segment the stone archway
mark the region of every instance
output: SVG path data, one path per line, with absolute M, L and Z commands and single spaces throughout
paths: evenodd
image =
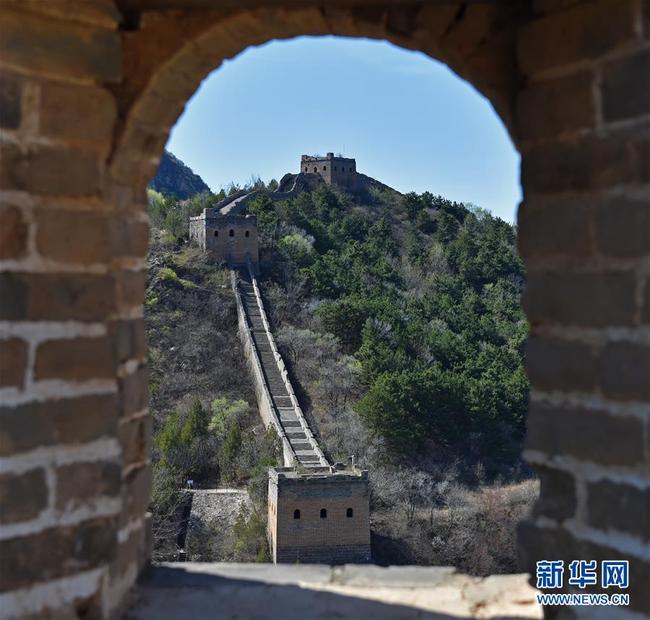
M 13 501 L 3 516 L 0 555 L 13 568 L 3 571 L 2 604 L 8 614 L 38 613 L 44 608 L 70 615 L 93 611 L 105 617 L 117 609 L 147 558 L 146 510 L 150 484 L 150 434 L 142 309 L 147 228 L 142 191 L 155 169 L 171 126 L 203 77 L 224 59 L 265 40 L 308 34 L 332 34 L 380 38 L 424 52 L 448 64 L 490 99 L 520 148 L 525 202 L 519 213 L 520 247 L 530 278 L 524 305 L 532 328 L 526 366 L 533 385 L 527 456 L 541 475 L 542 493 L 533 519 L 521 530 L 525 568 L 542 558 L 630 558 L 632 609 L 648 612 L 650 601 L 642 585 L 650 580 L 648 521 L 631 515 L 647 515 L 650 347 L 650 308 L 648 190 L 650 182 L 647 74 L 650 8 L 640 0 L 533 0 L 524 3 L 384 2 L 342 0 L 333 8 L 315 1 L 296 4 L 279 0 L 250 0 L 239 10 L 224 0 L 70 0 L 46 3 L 7 0 L 2 7 L 1 157 L 0 338 L 2 417 L 2 494 Z

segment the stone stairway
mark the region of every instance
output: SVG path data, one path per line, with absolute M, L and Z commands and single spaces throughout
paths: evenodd
M 264 326 L 261 312 L 257 302 L 254 287 L 248 274 L 242 272 L 238 281 L 238 292 L 240 296 L 246 317 L 259 358 L 260 363 L 272 402 L 283 430 L 295 453 L 297 461 L 303 466 L 308 468 L 324 466 L 314 437 L 309 437 L 302 425 L 294 406 L 292 400 L 273 353 L 272 346 Z

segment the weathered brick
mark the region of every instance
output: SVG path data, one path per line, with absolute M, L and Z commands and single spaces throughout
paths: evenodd
M 519 66 L 524 74 L 533 74 L 548 69 L 586 60 L 595 59 L 606 53 L 623 46 L 638 38 L 637 30 L 638 4 L 636 0 L 596 0 L 592 2 L 583 2 L 562 12 L 552 13 L 544 17 L 529 21 L 519 30 L 517 47 Z
M 540 143 L 522 152 L 522 183 L 527 192 L 538 193 L 574 192 L 596 190 L 624 184 L 641 184 L 650 182 L 650 123 L 646 123 L 633 129 L 625 128 L 602 135 L 591 134 L 560 142 Z
M 118 32 L 84 26 L 62 21 L 53 22 L 45 17 L 6 11 L 3 16 L 3 35 L 0 39 L 0 55 L 6 65 L 44 74 L 102 82 L 117 82 L 121 74 L 121 46 Z
M 21 122 L 22 88 L 22 81 L 17 77 L 4 73 L 0 75 L 0 127 L 11 130 L 19 128 Z
M 111 561 L 114 556 L 116 548 L 116 521 L 111 518 L 100 518 L 86 521 L 71 527 L 51 528 L 35 534 L 0 541 L 0 592 L 29 587 L 35 583 L 58 578 L 99 567 Z
M 113 346 L 115 358 L 119 364 L 131 359 L 142 359 L 146 353 L 146 337 L 143 319 L 135 319 L 131 320 L 118 320 L 109 322 L 108 330 L 109 336 Z
M 112 394 L 101 395 L 27 403 L 16 407 L 0 407 L 0 456 L 6 456 L 44 446 L 83 444 L 104 437 L 115 437 L 117 433 L 117 418 L 118 408 L 117 397 Z
M 44 135 L 51 138 L 90 144 L 95 148 L 103 148 L 110 141 L 117 117 L 117 111 L 115 99 L 108 91 L 97 87 L 77 86 L 46 81 L 41 84 L 40 119 L 39 131 Z
M 592 71 L 580 71 L 570 76 L 543 82 L 532 83 L 518 94 L 516 111 L 519 134 L 523 140 L 535 140 L 554 137 L 566 132 L 573 132 L 594 127 L 596 122 L 596 112 L 592 86 L 594 78 Z
M 44 470 L 39 468 L 20 474 L 0 474 L 0 523 L 5 524 L 31 520 L 36 518 L 48 505 L 48 491 L 46 483 Z
M 537 472 L 540 482 L 540 495 L 534 507 L 534 512 L 536 516 L 542 515 L 551 519 L 562 520 L 569 518 L 574 515 L 577 503 L 574 478 L 569 474 L 562 471 L 544 467 L 538 467 Z
M 8 206 L 6 207 L 0 207 L 0 259 L 15 259 L 20 258 L 26 254 L 26 248 L 28 227 L 23 218 L 21 210 L 15 207 Z
M 114 577 L 118 577 L 122 576 L 132 567 L 139 567 L 143 557 L 147 552 L 145 533 L 144 528 L 139 528 L 132 531 L 126 541 L 119 544 L 115 559 L 110 568 L 110 574 Z
M 623 196 L 596 201 L 595 208 L 594 227 L 596 244 L 599 252 L 604 255 L 619 258 L 628 258 L 641 257 L 650 253 L 650 211 L 647 200 Z
M 124 507 L 120 516 L 120 528 L 133 520 L 143 517 L 148 508 L 151 493 L 152 477 L 151 467 L 147 465 L 131 471 L 123 481 L 123 487 L 122 485 Z
M 27 343 L 19 338 L 12 338 L 5 340 L 0 340 L 0 386 L 5 387 L 15 387 L 22 388 L 23 385 L 27 359 Z
M 599 382 L 605 395 L 612 398 L 643 401 L 650 400 L 650 346 L 629 342 L 612 342 L 607 345 L 601 354 L 599 368 Z
M 111 220 L 111 230 L 110 228 L 113 256 L 118 257 L 132 257 L 143 258 L 146 254 L 149 242 L 149 227 L 147 223 L 143 221 L 131 219 Z
M 105 337 L 49 340 L 41 344 L 37 349 L 34 376 L 36 380 L 53 379 L 59 379 L 71 381 L 83 381 L 93 379 L 114 377 L 116 368 L 109 339 Z
M 530 196 L 520 207 L 518 215 L 518 245 L 521 256 L 525 258 L 544 257 L 574 257 L 580 259 L 593 255 L 594 249 L 589 223 L 592 216 L 592 198 L 576 196 L 569 197 L 555 196 Z
M 590 525 L 596 528 L 605 530 L 613 528 L 650 541 L 650 489 L 641 490 L 635 487 L 603 480 L 588 485 L 587 495 L 588 501 L 588 517 Z
M 604 465 L 633 467 L 644 463 L 644 431 L 642 422 L 638 418 L 618 415 L 611 415 L 602 411 L 557 406 L 532 402 L 530 408 L 528 423 L 527 447 L 533 450 L 544 452 L 551 456 L 573 456 L 580 460 L 596 462 Z
M 24 149 L 14 144 L 6 143 L 0 146 L 0 154 L 3 164 L 0 168 L 0 189 L 17 190 L 50 195 L 91 195 L 100 193 L 101 181 L 100 164 L 96 154 L 75 149 L 40 145 Z
M 141 306 L 144 301 L 144 295 L 146 287 L 146 271 L 130 271 L 124 270 L 115 273 L 116 289 L 116 293 L 118 301 L 118 308 L 122 309 L 129 310 L 135 306 Z
M 584 273 L 529 272 L 527 285 L 523 298 L 523 304 L 529 320 L 533 325 L 537 324 L 558 322 L 567 325 L 576 325 L 595 327 L 621 325 L 634 325 L 636 276 L 632 272 L 620 271 L 621 272 Z
M 564 341 L 555 339 L 532 336 L 527 343 L 526 358 L 526 369 L 532 384 L 536 389 L 547 390 L 569 390 L 590 391 L 596 386 L 597 356 L 591 347 L 582 343 L 574 341 Z
M 99 26 L 110 29 L 114 29 L 119 25 L 120 14 L 117 8 L 111 0 L 60 0 L 55 3 L 48 2 L 44 3 L 40 0 L 3 0 L 4 6 L 14 5 L 22 11 L 29 11 L 36 14 L 64 20 Z
M 637 54 L 612 61 L 604 65 L 602 77 L 602 104 L 605 121 L 614 121 L 646 115 L 650 109 L 650 59 L 650 51 L 645 51 Z
M 56 509 L 63 511 L 70 511 L 85 507 L 92 506 L 98 496 L 116 496 L 120 494 L 121 466 L 117 461 L 94 461 L 90 462 L 75 463 L 58 467 L 56 471 Z
M 99 321 L 104 320 L 115 307 L 113 291 L 115 283 L 111 276 L 101 275 L 74 274 L 68 275 L 7 272 L 0 274 L 0 320 L 43 320 L 58 321 L 62 320 Z
M 144 365 L 135 372 L 128 375 L 118 381 L 120 402 L 120 415 L 124 417 L 140 411 L 147 407 L 148 401 L 148 369 Z
M 91 212 L 67 211 L 44 209 L 37 212 L 37 230 L 36 243 L 38 252 L 44 257 L 67 263 L 105 263 L 111 258 L 111 222 L 107 216 Z
M 151 451 L 152 443 L 152 419 L 150 415 L 145 415 L 129 421 L 121 422 L 119 426 L 119 435 L 123 453 L 123 463 L 125 467 L 148 459 Z

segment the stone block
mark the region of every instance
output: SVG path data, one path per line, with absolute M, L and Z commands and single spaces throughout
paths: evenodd
M 607 480 L 601 481 L 589 484 L 587 492 L 588 504 L 588 520 L 590 525 L 598 529 L 605 530 L 614 529 L 641 538 L 646 541 L 650 540 L 650 489 L 640 489 L 636 487 L 612 482 Z
M 132 470 L 123 480 L 122 488 L 123 502 L 123 507 L 120 517 L 120 528 L 136 519 L 141 519 L 145 514 L 149 505 L 152 483 L 152 473 L 150 465 L 148 465 Z
M 638 343 L 620 341 L 609 343 L 601 353 L 599 368 L 599 383 L 604 394 L 609 398 L 616 399 L 632 400 L 642 402 L 650 400 L 650 346 Z
M 126 417 L 139 412 L 146 408 L 148 404 L 148 380 L 149 374 L 147 366 L 142 366 L 134 372 L 118 380 L 118 384 L 120 404 L 120 416 Z
M 73 463 L 56 468 L 56 508 L 60 511 L 73 511 L 81 508 L 92 507 L 97 498 L 103 496 L 115 497 L 119 495 L 121 484 L 121 465 L 116 461 L 92 461 L 88 462 Z
M 645 459 L 644 430 L 641 419 L 631 416 L 614 415 L 604 411 L 541 403 L 533 401 L 530 406 L 527 433 L 527 445 L 529 449 L 545 453 L 551 456 L 572 456 L 578 460 L 595 462 L 605 466 L 636 467 L 644 463 Z
M 38 583 L 93 569 L 110 562 L 115 553 L 116 545 L 116 523 L 114 518 L 96 518 L 72 526 L 46 529 L 38 533 L 0 541 L 0 556 L 2 564 L 0 575 L 0 591 L 5 592 L 11 590 L 28 587 Z
M 516 108 L 517 122 L 519 136 L 525 141 L 532 141 L 556 137 L 566 132 L 572 133 L 581 130 L 594 128 L 596 121 L 596 112 L 595 99 L 592 88 L 594 77 L 592 70 L 581 70 L 569 76 L 541 82 L 533 82 L 518 93 Z
M 608 257 L 623 258 L 630 258 L 643 257 L 650 253 L 650 210 L 646 199 L 634 197 L 628 197 L 623 195 L 594 201 L 595 211 L 594 222 L 595 242 L 599 253 Z
M 522 302 L 528 318 L 533 325 L 538 324 L 558 323 L 566 325 L 577 325 L 587 327 L 630 326 L 635 324 L 635 312 L 636 278 L 634 272 L 629 271 L 603 272 L 540 272 L 530 271 L 528 275 L 528 281 Z
M 92 145 L 94 149 L 102 149 L 108 146 L 112 136 L 117 116 L 117 107 L 113 95 L 106 90 L 95 86 L 80 86 L 47 81 L 43 81 L 40 86 L 39 131 L 42 135 L 57 140 L 76 142 Z
M 650 52 L 646 50 L 639 53 L 608 62 L 603 67 L 601 91 L 604 121 L 614 121 L 644 116 L 650 112 Z
M 48 506 L 48 492 L 44 469 L 38 468 L 19 474 L 0 474 L 0 523 L 5 524 L 31 520 L 37 518 L 41 511 Z
M 150 455 L 152 446 L 152 419 L 150 415 L 145 415 L 130 420 L 122 421 L 119 426 L 119 436 L 123 454 L 123 465 L 126 467 L 135 463 L 142 462 L 148 459 Z
M 528 340 L 526 354 L 526 370 L 533 386 L 539 390 L 567 390 L 590 391 L 596 386 L 597 364 L 597 355 L 591 347 L 579 342 L 533 336 Z
M 593 60 L 607 53 L 624 46 L 637 39 L 638 4 L 637 0 L 597 0 L 580 3 L 563 11 L 551 13 L 538 19 L 531 20 L 520 29 L 518 36 L 518 58 L 520 70 L 525 74 L 534 74 L 550 69 L 589 60 Z
M 39 345 L 36 354 L 34 376 L 35 380 L 58 379 L 69 381 L 85 381 L 95 379 L 101 379 L 114 378 L 116 369 L 109 340 L 105 336 L 95 338 L 84 338 L 53 340 L 49 340 Z
M 650 123 L 646 122 L 632 129 L 626 128 L 599 135 L 591 134 L 559 142 L 540 143 L 525 150 L 522 154 L 522 184 L 528 193 L 544 193 L 577 192 L 603 189 L 620 185 L 639 185 L 650 182 Z
M 72 445 L 83 444 L 103 437 L 115 437 L 117 433 L 117 397 L 113 394 L 83 396 L 85 397 L 58 399 L 40 402 L 32 402 L 14 407 L 4 406 L 0 408 L 0 456 L 4 457 L 40 447 L 54 446 L 59 444 Z
M 5 340 L 0 340 L 0 387 L 15 387 L 22 388 L 23 386 L 27 360 L 27 343 L 21 339 L 17 338 L 12 338 Z
M 41 145 L 25 148 L 9 143 L 5 143 L 0 146 L 0 154 L 3 164 L 0 168 L 0 189 L 24 191 L 36 194 L 81 196 L 94 195 L 100 193 L 101 181 L 100 165 L 96 154 L 69 148 Z
M 11 206 L 0 206 L 0 259 L 17 259 L 21 258 L 26 254 L 27 248 L 27 242 L 28 226 L 23 217 L 22 212 L 19 208 Z
M 121 50 L 119 34 L 116 30 L 110 31 L 24 13 L 5 11 L 3 15 L 3 35 L 0 39 L 0 55 L 4 64 L 19 69 L 41 74 L 97 82 L 117 82 L 121 75 Z
M 147 344 L 143 319 L 135 319 L 129 320 L 126 319 L 122 320 L 116 320 L 108 322 L 108 334 L 113 347 L 114 358 L 118 363 L 122 363 L 132 359 L 143 359 L 146 353 L 146 348 Z
M 63 321 L 67 320 L 88 321 L 104 321 L 115 306 L 112 293 L 114 285 L 113 278 L 107 275 L 67 274 L 47 274 L 12 272 L 0 273 L 0 320 L 36 320 Z
M 46 258 L 66 263 L 88 264 L 93 263 L 107 263 L 111 257 L 111 240 L 110 229 L 111 223 L 109 217 L 93 212 L 43 209 L 36 212 L 37 229 L 36 244 L 38 252 Z

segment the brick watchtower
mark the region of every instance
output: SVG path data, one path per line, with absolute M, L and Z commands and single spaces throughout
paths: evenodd
M 337 471 L 300 473 L 292 467 L 270 469 L 268 499 L 270 543 L 274 562 L 279 563 L 295 562 L 337 564 L 370 562 L 371 557 L 369 517 L 369 489 L 367 472 L 356 469 Z
M 300 167 L 300 171 L 304 173 L 314 173 L 319 174 L 328 185 L 336 185 L 347 189 L 351 189 L 355 187 L 357 182 L 356 162 L 354 158 L 347 158 L 336 156 L 331 151 L 324 156 L 318 156 L 302 155 Z

